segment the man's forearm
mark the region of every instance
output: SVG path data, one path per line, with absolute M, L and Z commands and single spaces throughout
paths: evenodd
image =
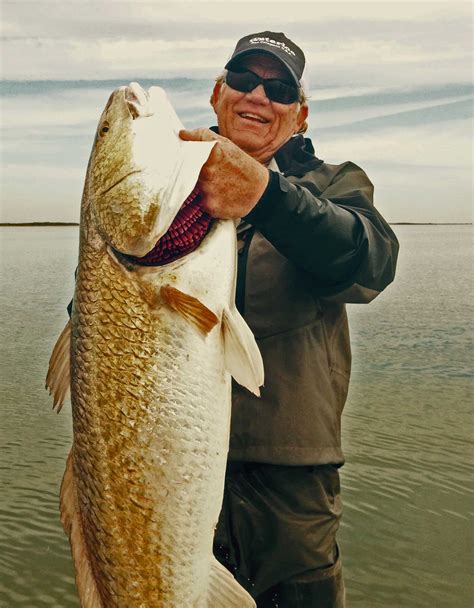
M 306 188 L 293 183 L 278 173 L 271 172 L 270 182 L 262 197 L 246 219 L 257 227 L 268 240 L 285 256 L 313 277 L 316 293 L 329 296 L 346 290 L 356 283 L 378 293 L 393 279 L 398 244 L 391 230 L 369 200 L 363 200 L 365 193 L 356 189 L 339 188 L 338 196 L 344 200 L 344 204 L 338 204 L 328 198 L 315 196 Z M 360 292 L 355 301 L 372 300 L 373 295 L 361 298 Z

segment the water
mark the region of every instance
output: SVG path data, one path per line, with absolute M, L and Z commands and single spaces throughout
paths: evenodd
M 340 539 L 345 567 L 349 608 L 465 608 L 472 605 L 473 591 L 468 575 L 472 570 L 473 500 L 471 435 L 472 376 L 469 323 L 472 319 L 471 226 L 396 226 L 401 246 L 398 280 L 369 306 L 349 306 L 354 354 L 354 371 L 343 427 L 346 464 L 341 471 L 345 509 Z M 60 525 L 58 511 L 59 486 L 71 440 L 71 416 L 68 404 L 58 416 L 52 412 L 50 399 L 43 387 L 50 351 L 67 318 L 65 307 L 73 292 L 73 274 L 77 260 L 77 227 L 33 228 L 4 228 L 0 228 L 1 264 L 1 391 L 2 415 L 0 427 L 0 607 L 51 608 L 78 607 L 68 543 Z
M 369 306 L 349 306 L 354 348 L 354 375 L 345 415 L 343 435 L 347 465 L 342 471 L 345 513 L 341 539 L 347 566 L 346 575 L 351 605 L 374 608 L 391 607 L 465 607 L 473 605 L 473 586 L 467 581 L 473 565 L 472 404 L 472 232 L 469 226 L 404 226 L 395 228 L 402 244 L 397 281 Z

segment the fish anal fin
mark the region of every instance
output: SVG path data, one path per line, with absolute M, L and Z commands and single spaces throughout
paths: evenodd
M 75 481 L 74 479 L 72 454 L 74 453 L 72 449 L 66 461 L 66 467 L 61 486 L 60 497 L 61 520 L 65 531 L 69 538 L 76 575 L 76 583 L 82 608 L 104 608 L 89 561 L 82 530 L 78 506 Z
M 247 591 L 238 583 L 230 572 L 216 560 L 214 559 L 211 565 L 210 579 L 208 591 L 207 604 L 207 608 L 256 608 L 256 603 Z
M 45 386 L 53 397 L 53 407 L 59 413 L 62 407 L 70 386 L 70 355 L 71 333 L 71 321 L 69 320 L 60 335 L 54 347 L 50 358 L 48 371 L 45 383 Z
M 253 334 L 246 322 L 234 306 L 232 309 L 225 307 L 223 313 L 222 329 L 224 338 L 224 347 L 226 368 L 236 381 L 257 396 L 260 396 L 260 392 L 259 387 L 263 385 L 264 379 L 264 371 L 262 358 Z
M 207 335 L 218 322 L 219 320 L 216 314 L 204 305 L 200 300 L 181 291 L 169 285 L 165 285 L 160 288 L 160 295 L 163 301 L 172 309 L 188 321 L 195 325 L 201 332 Z

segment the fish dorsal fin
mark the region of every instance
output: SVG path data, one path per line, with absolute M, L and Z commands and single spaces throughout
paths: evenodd
M 203 333 L 207 335 L 211 330 L 219 321 L 218 317 L 198 299 L 183 292 L 169 285 L 165 285 L 160 288 L 160 295 L 163 300 L 168 306 L 194 325 Z
M 256 603 L 250 595 L 235 579 L 229 571 L 216 560 L 214 559 L 211 565 L 210 582 L 208 591 L 207 608 L 256 608 Z
M 263 385 L 264 377 L 263 361 L 259 350 L 252 332 L 243 318 L 235 307 L 231 309 L 226 307 L 223 312 L 223 318 L 222 327 L 224 339 L 225 359 L 226 368 L 236 381 L 257 396 L 260 396 L 259 387 Z
M 53 409 L 57 408 L 58 414 L 62 407 L 70 386 L 70 355 L 71 333 L 71 322 L 69 320 L 60 335 L 54 347 L 50 358 L 48 371 L 45 383 L 45 387 L 53 397 Z

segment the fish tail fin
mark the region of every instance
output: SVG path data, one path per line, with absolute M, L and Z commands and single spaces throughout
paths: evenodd
M 227 369 L 237 382 L 246 388 L 257 396 L 260 396 L 259 387 L 263 385 L 264 377 L 263 361 L 259 350 L 252 332 L 236 307 L 230 308 L 225 307 L 223 313 L 223 317 L 222 326 L 224 338 L 225 360 Z
M 215 559 L 211 564 L 210 582 L 208 591 L 207 608 L 256 608 L 256 603 L 249 593 L 239 584 L 228 570 Z
M 103 604 L 98 591 L 96 583 L 89 560 L 81 526 L 78 507 L 75 481 L 74 477 L 72 455 L 73 451 L 72 449 L 67 459 L 66 467 L 61 486 L 60 497 L 61 522 L 68 537 L 70 542 L 72 555 L 76 573 L 76 583 L 82 608 L 103 608 Z
M 53 409 L 57 408 L 59 414 L 70 387 L 70 355 L 71 333 L 71 322 L 69 320 L 60 335 L 54 347 L 50 358 L 48 371 L 45 383 L 45 387 L 53 397 Z

